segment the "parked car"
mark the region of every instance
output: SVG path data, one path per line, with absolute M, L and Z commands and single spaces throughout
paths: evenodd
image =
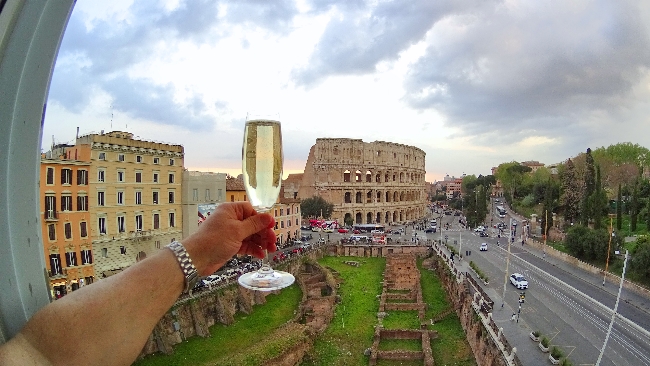
M 322 230 L 320 229 L 322 228 L 318 227 L 315 226 L 311 228 L 312 232 L 319 232 Z
M 485 231 L 481 231 L 480 233 L 479 231 L 479 236 L 482 237 L 488 237 L 488 235 Z
M 486 228 L 485 227 L 481 225 L 474 229 L 475 232 L 482 232 L 486 230 Z
M 330 228 L 327 228 L 323 229 L 323 232 L 328 233 L 333 233 L 334 231 L 334 229 Z
M 528 287 L 528 283 L 524 276 L 518 273 L 515 273 L 510 276 L 510 282 L 518 289 L 527 289 Z
M 482 243 L 480 246 L 480 251 L 486 251 L 488 250 L 488 246 L 487 243 Z
M 429 228 L 425 230 L 425 233 L 436 233 L 436 228 L 434 227 L 430 228 Z
M 346 228 L 339 228 L 338 231 L 340 233 L 347 233 L 350 231 Z
M 361 234 L 361 231 L 357 229 L 355 229 L 354 231 L 353 229 L 353 234 Z

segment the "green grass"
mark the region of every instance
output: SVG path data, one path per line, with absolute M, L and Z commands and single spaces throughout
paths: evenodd
M 303 361 L 302 366 L 321 365 L 368 365 L 369 357 L 363 355 L 364 350 L 372 346 L 374 327 L 377 323 L 377 316 L 379 299 L 375 297 L 381 293 L 382 273 L 385 267 L 385 258 L 361 258 L 345 257 L 345 260 L 355 260 L 361 263 L 358 268 L 343 264 L 343 257 L 325 257 L 318 261 L 322 266 L 331 268 L 337 271 L 343 280 L 337 293 L 341 296 L 341 303 L 337 305 L 335 315 L 328 329 L 315 341 L 313 350 Z
M 382 339 L 379 345 L 379 349 L 384 351 L 395 350 L 422 351 L 422 343 L 421 339 Z
M 432 326 L 428 324 L 428 329 L 436 330 L 438 333 L 438 338 L 431 340 L 432 354 L 437 365 L 449 365 L 472 366 L 477 365 L 470 347 L 466 339 L 465 333 L 455 312 L 453 312 L 437 322 Z M 418 259 L 418 266 L 421 276 L 421 282 L 423 293 L 423 301 L 428 304 L 425 316 L 426 319 L 432 319 L 450 309 L 451 305 L 443 288 L 440 280 L 433 272 L 422 267 L 422 260 Z
M 383 325 L 385 329 L 418 329 L 420 326 L 420 322 L 417 311 L 389 311 L 387 316 L 383 319 Z
M 216 324 L 210 328 L 210 338 L 193 337 L 174 347 L 174 353 L 170 355 L 156 354 L 147 356 L 133 364 L 137 366 L 174 365 L 193 365 L 206 364 L 223 365 L 228 363 L 218 360 L 227 360 L 247 351 L 251 347 L 258 342 L 262 335 L 269 334 L 292 318 L 301 300 L 302 293 L 298 285 L 292 285 L 277 295 L 269 295 L 265 304 L 254 306 L 252 313 L 248 315 L 239 313 L 235 316 L 235 323 L 229 326 L 221 324 Z

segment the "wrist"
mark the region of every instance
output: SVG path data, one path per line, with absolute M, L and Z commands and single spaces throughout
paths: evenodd
M 171 250 L 184 276 L 184 280 L 183 293 L 186 293 L 190 291 L 198 281 L 200 276 L 198 271 L 194 264 L 190 255 L 186 250 L 182 243 L 177 241 L 175 241 L 165 246 Z

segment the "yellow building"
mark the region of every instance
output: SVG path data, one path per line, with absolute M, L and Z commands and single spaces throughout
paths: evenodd
M 41 221 L 46 268 L 52 296 L 58 298 L 85 285 L 92 283 L 95 278 L 95 273 L 91 238 L 92 228 L 89 224 L 90 217 L 88 196 L 89 188 L 88 174 L 90 163 L 66 159 L 65 155 L 50 152 L 49 156 L 43 156 L 41 160 L 39 189 L 40 193 Z M 63 154 L 64 150 L 56 149 Z
M 184 148 L 180 145 L 174 145 L 134 139 L 132 133 L 116 131 L 103 134 L 91 134 L 78 137 L 74 146 L 67 149 L 68 157 L 90 162 L 89 181 L 90 225 L 92 229 L 92 245 L 95 250 L 95 271 L 100 278 L 109 276 L 157 251 L 175 239 L 181 240 L 182 234 L 181 185 L 184 163 Z
M 300 238 L 300 225 L 301 219 L 300 200 L 295 198 L 285 198 L 284 186 L 282 186 L 278 199 L 271 212 L 274 216 L 276 223 L 274 230 L 277 237 L 277 245 L 286 243 L 291 240 L 295 240 Z M 240 176 L 236 178 L 229 176 L 226 180 L 226 201 L 231 202 L 247 201 L 245 188 L 242 177 Z

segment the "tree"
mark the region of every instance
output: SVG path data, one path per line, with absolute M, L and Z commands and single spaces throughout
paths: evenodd
M 630 262 L 630 270 L 637 276 L 641 277 L 645 282 L 650 281 L 650 237 L 645 235 L 637 237 L 637 241 L 635 246 L 632 250 Z
M 317 217 L 321 217 L 325 219 L 330 219 L 334 209 L 334 205 L 328 202 L 323 198 L 319 196 L 313 196 L 313 197 L 305 199 L 301 201 L 301 206 L 302 218 Z
M 617 231 L 620 231 L 622 227 L 622 204 L 623 206 L 622 200 L 622 196 L 621 185 L 619 182 L 618 189 L 617 199 L 616 212 L 616 225 Z
M 581 221 L 584 226 L 588 226 L 589 220 L 593 218 L 592 196 L 595 190 L 596 181 L 595 172 L 594 160 L 591 154 L 591 150 L 589 147 L 586 152 L 585 162 L 584 185 L 584 193 L 582 201 Z
M 607 205 L 607 197 L 602 187 L 600 168 L 598 164 L 596 167 L 596 175 L 595 190 L 591 198 L 591 204 L 593 212 L 594 228 L 596 230 L 601 228 L 602 222 L 603 217 L 608 214 Z
M 565 244 L 569 253 L 578 258 L 584 258 L 584 251 L 583 244 L 584 240 L 588 234 L 589 229 L 587 227 L 580 225 L 575 225 L 568 229 L 565 241 Z
M 632 232 L 636 231 L 637 227 L 637 223 L 639 210 L 639 189 L 638 178 L 634 184 L 631 201 L 630 206 L 630 231 Z
M 545 189 L 545 193 L 543 203 L 543 207 L 541 224 L 542 234 L 547 235 L 547 230 L 553 226 L 553 211 L 555 208 L 555 202 L 553 192 L 553 185 L 551 179 L 549 178 L 546 185 Z
M 560 203 L 564 209 L 564 215 L 566 223 L 573 223 L 579 218 L 580 212 L 581 195 L 582 191 L 581 186 L 581 180 L 577 178 L 575 167 L 571 159 L 568 159 L 564 165 L 564 169 L 561 178 L 561 196 Z

